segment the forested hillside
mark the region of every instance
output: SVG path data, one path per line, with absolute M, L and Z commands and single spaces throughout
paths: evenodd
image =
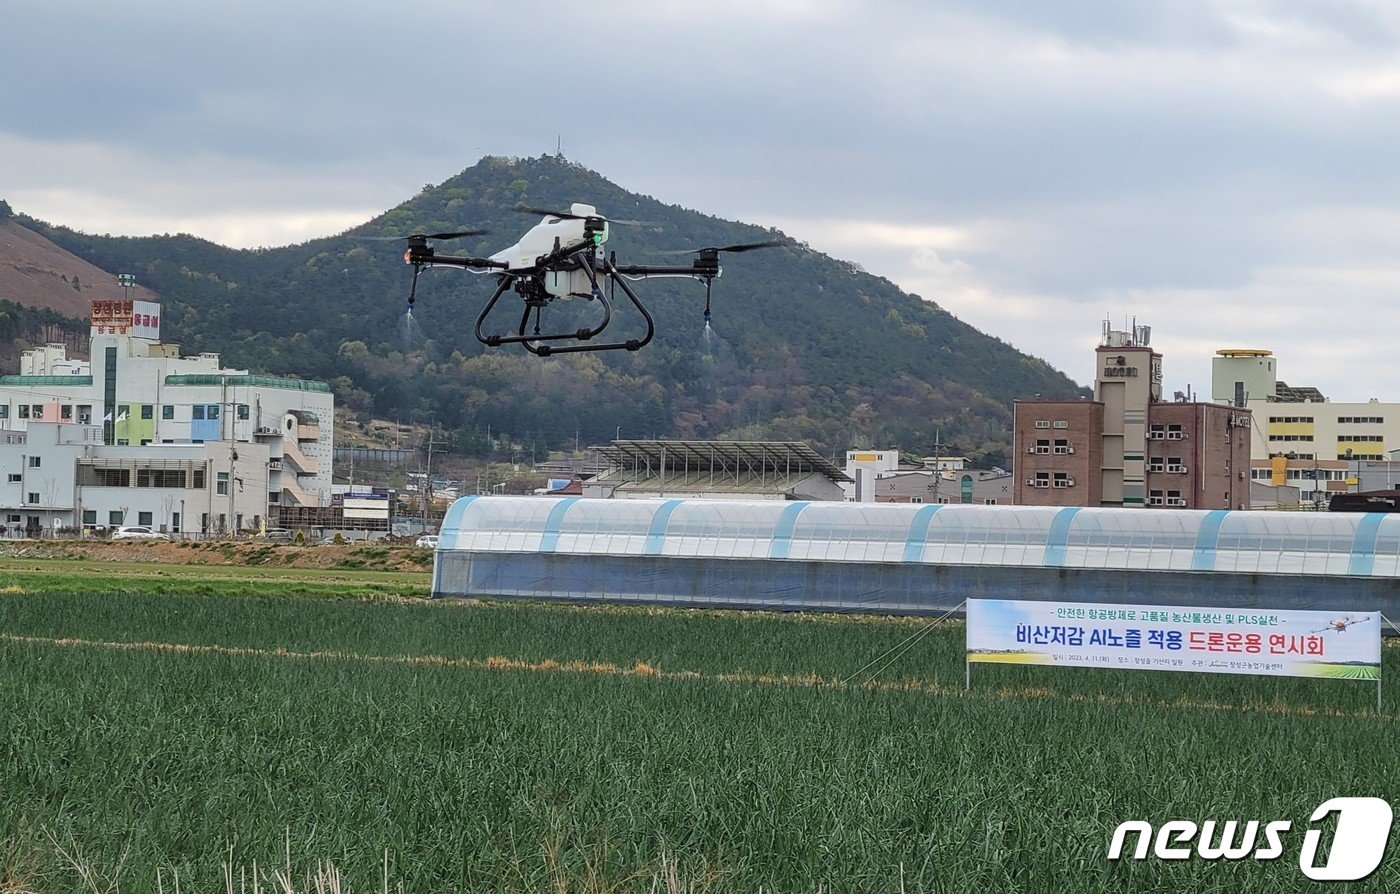
M 473 320 L 494 286 L 492 278 L 439 268 L 423 275 L 412 327 L 406 324 L 405 301 L 410 277 L 399 243 L 356 238 L 484 227 L 493 234 L 449 244 L 471 255 L 486 255 L 511 243 L 536 220 L 513 210 L 520 203 L 553 208 L 584 200 L 611 217 L 642 219 L 644 227 L 614 227 L 609 245 L 625 262 L 663 262 L 662 250 L 784 237 L 775 231 L 710 217 L 625 191 L 595 173 L 557 157 L 534 159 L 489 158 L 346 234 L 279 249 L 233 250 L 188 236 L 130 238 L 87 235 L 22 217 L 18 220 L 104 270 L 133 272 L 164 302 L 163 336 L 188 352 L 220 351 L 228 364 L 330 381 L 341 404 L 385 418 L 435 418 L 464 448 L 481 447 L 486 433 L 540 446 L 600 442 L 615 435 L 807 439 L 824 452 L 871 444 L 929 453 L 938 430 L 944 443 L 990 463 L 1007 464 L 1011 401 L 1024 396 L 1067 397 L 1081 392 L 1067 377 L 887 281 L 797 244 L 724 258 L 725 274 L 715 285 L 713 337 L 703 332 L 703 287 L 688 280 L 651 280 L 636 287 L 657 318 L 657 340 L 639 353 L 616 352 L 538 359 L 517 348 L 483 349 L 472 336 Z M 640 319 L 620 309 L 608 334 L 641 331 Z M 518 324 L 503 298 L 499 330 Z

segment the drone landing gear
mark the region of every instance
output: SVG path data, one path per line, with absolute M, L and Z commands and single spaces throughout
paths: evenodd
M 654 336 L 654 321 L 649 311 L 619 274 L 613 260 L 604 260 L 603 275 L 609 279 L 615 299 L 615 288 L 620 285 L 624 293 L 645 320 L 647 328 L 644 338 L 608 343 L 587 343 L 607 329 L 612 317 L 612 302 L 604 295 L 599 279 L 589 262 L 581 266 L 592 285 L 592 294 L 583 296 L 586 300 L 598 302 L 603 310 L 602 320 L 595 326 L 568 332 L 550 333 L 541 331 L 542 308 L 555 299 L 537 278 L 502 274 L 500 284 L 476 320 L 476 338 L 490 348 L 506 344 L 520 344 L 531 353 L 542 357 L 558 354 L 593 351 L 620 350 L 636 351 L 648 344 Z M 512 287 L 524 298 L 525 306 L 516 335 L 484 335 L 483 327 L 487 317 L 503 294 Z M 548 342 L 578 342 L 575 344 L 553 345 Z M 533 314 L 533 331 L 526 334 Z

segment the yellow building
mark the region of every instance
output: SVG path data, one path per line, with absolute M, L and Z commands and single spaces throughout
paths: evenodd
M 1283 456 L 1299 468 L 1311 469 L 1313 461 L 1386 460 L 1388 451 L 1400 446 L 1400 404 L 1384 403 L 1374 396 L 1363 402 L 1333 402 L 1314 387 L 1292 387 L 1278 380 L 1275 359 L 1268 349 L 1220 349 L 1212 363 L 1212 396 L 1214 400 L 1252 409 L 1255 418 L 1250 451 L 1256 469 L 1264 469 L 1271 457 Z

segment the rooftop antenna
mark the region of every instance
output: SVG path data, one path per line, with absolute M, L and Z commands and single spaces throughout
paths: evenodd
M 556 146 L 556 158 L 562 158 L 562 135 L 557 133 Z

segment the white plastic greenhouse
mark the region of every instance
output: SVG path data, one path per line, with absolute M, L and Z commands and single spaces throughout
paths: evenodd
M 467 497 L 454 503 L 443 522 L 433 592 L 441 597 L 490 595 L 811 609 L 916 612 L 946 610 L 970 596 L 1172 603 L 1297 608 L 1340 604 L 1351 609 L 1396 612 L 1395 580 L 1400 574 L 1400 517 L 1381 514 L 1252 512 L 949 505 L 693 500 L 602 500 L 526 497 Z

